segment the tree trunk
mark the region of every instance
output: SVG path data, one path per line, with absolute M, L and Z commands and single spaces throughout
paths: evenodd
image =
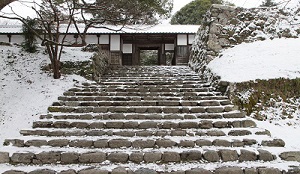
M 54 60 L 53 65 L 53 74 L 54 72 L 53 76 L 54 74 L 54 79 L 59 79 L 61 77 L 60 66 L 60 61 L 58 60 Z
M 7 5 L 13 2 L 13 1 L 17 1 L 15 0 L 1 0 L 0 3 L 0 10 L 1 10 Z

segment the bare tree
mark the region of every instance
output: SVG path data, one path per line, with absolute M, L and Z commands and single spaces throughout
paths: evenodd
M 80 19 L 72 19 L 78 31 L 79 31 L 76 20 L 81 22 L 85 24 L 83 32 L 78 32 L 84 46 L 86 44 L 85 39 L 88 29 L 93 28 L 107 28 L 107 25 L 119 25 L 119 28 L 114 29 L 110 28 L 107 29 L 114 30 L 122 30 L 122 28 L 128 25 L 140 25 L 144 24 L 151 25 L 155 25 L 161 19 L 170 17 L 170 14 L 173 7 L 173 0 L 126 0 L 128 1 L 120 0 L 96 0 L 92 3 L 85 0 L 77 1 L 75 5 L 80 12 Z M 85 16 L 89 13 L 88 17 Z M 89 16 L 92 15 L 92 17 Z
M 13 2 L 17 0 L 1 0 L 0 3 L 0 9 L 1 11 L 4 7 Z
M 81 38 L 83 46 L 86 44 L 85 39 L 86 34 L 89 28 L 94 27 L 105 27 L 106 24 L 119 24 L 123 26 L 130 24 L 155 24 L 159 18 L 168 17 L 171 11 L 173 0 L 126 0 L 128 1 L 120 0 L 95 0 L 91 3 L 88 3 L 84 0 L 40 0 L 43 2 L 39 4 L 36 3 L 32 8 L 36 13 L 38 17 L 35 19 L 39 26 L 37 30 L 33 29 L 38 38 L 42 40 L 42 44 L 45 45 L 47 51 L 50 59 L 55 80 L 61 77 L 60 68 L 60 60 L 63 48 L 66 46 L 72 46 L 73 43 L 67 42 L 66 37 L 72 24 L 77 30 L 78 34 Z M 24 17 L 16 15 L 16 17 L 13 17 L 2 15 L 0 17 L 19 20 L 28 26 Z M 84 24 L 84 32 L 80 31 L 78 25 L 80 22 Z M 92 17 L 87 17 L 86 13 L 92 15 Z

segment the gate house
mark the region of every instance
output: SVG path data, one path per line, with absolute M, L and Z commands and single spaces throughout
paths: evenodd
M 143 50 L 157 50 L 158 65 L 167 65 L 166 55 L 169 53 L 172 57 L 171 65 L 187 65 L 189 58 L 190 47 L 197 31 L 200 26 L 196 25 L 158 25 L 156 26 L 139 26 L 135 28 L 135 26 L 124 27 L 118 26 L 108 26 L 101 28 L 90 28 L 87 33 L 86 40 L 87 44 L 99 44 L 101 48 L 109 51 L 110 55 L 110 65 L 141 65 L 141 61 L 140 52 Z M 4 26 L 0 26 L 0 42 L 22 43 L 23 38 L 21 32 L 21 26 L 11 25 Z M 82 43 L 75 28 L 72 27 L 67 34 L 67 40 L 75 45 Z M 79 26 L 80 30 L 83 30 L 83 26 Z

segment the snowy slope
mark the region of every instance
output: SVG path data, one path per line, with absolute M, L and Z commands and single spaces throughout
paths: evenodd
M 76 81 L 85 81 L 82 77 L 74 75 L 70 76 L 64 76 L 58 80 L 54 80 L 51 75 L 40 70 L 41 67 L 49 63 L 47 55 L 41 53 L 35 54 L 29 54 L 22 52 L 19 47 L 0 46 L 0 115 L 0 139 L 1 143 L 6 137 L 15 137 L 19 136 L 19 129 L 31 128 L 32 121 L 38 119 L 39 115 L 47 113 L 47 107 L 51 105 L 53 101 L 57 100 L 57 97 L 69 88 L 73 86 Z M 76 60 L 82 59 L 84 60 L 88 59 L 91 55 L 90 53 L 82 53 L 80 50 L 67 48 L 66 52 L 63 56 L 63 60 L 69 60 L 67 59 Z
M 224 50 L 221 54 L 221 56 L 210 62 L 208 66 L 212 71 L 212 72 L 221 77 L 222 80 L 232 82 L 240 82 L 253 80 L 260 79 L 285 78 L 295 78 L 300 77 L 300 57 L 299 53 L 300 39 L 299 38 L 295 39 L 278 39 L 262 41 L 251 43 L 245 43 L 238 45 L 231 49 Z

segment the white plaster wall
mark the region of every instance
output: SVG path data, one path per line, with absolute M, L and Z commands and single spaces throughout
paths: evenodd
M 110 50 L 113 51 L 119 51 L 121 50 L 121 46 L 120 44 L 121 42 L 120 35 L 111 35 L 110 46 Z
M 86 42 L 89 44 L 98 44 L 98 39 L 97 35 L 87 35 L 86 38 Z
M 65 44 L 70 44 L 75 43 L 75 40 L 74 35 L 67 35 L 65 39 L 65 43 L 64 41 Z M 60 41 L 61 43 L 64 36 L 62 34 L 60 37 Z
M 183 34 L 178 34 L 177 37 L 177 45 L 181 45 L 182 46 L 187 45 L 188 41 L 187 35 Z
M 22 43 L 24 39 L 22 35 L 12 35 L 11 39 L 11 43 Z
M 9 37 L 8 39 L 7 35 L 0 35 L 0 42 L 9 42 Z
M 99 44 L 109 44 L 109 35 L 100 35 L 99 42 Z
M 132 49 L 132 47 L 133 49 L 132 44 L 123 44 L 123 53 L 132 53 L 133 52 Z

